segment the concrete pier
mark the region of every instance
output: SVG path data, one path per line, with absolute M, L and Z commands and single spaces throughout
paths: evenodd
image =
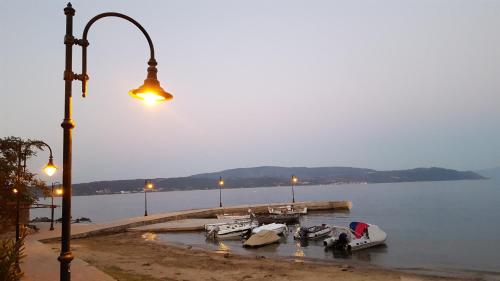
M 124 219 L 108 223 L 86 223 L 72 224 L 72 238 L 81 238 L 127 231 L 182 231 L 203 229 L 204 224 L 219 221 L 215 219 L 217 214 L 247 214 L 249 209 L 256 213 L 268 213 L 268 207 L 291 205 L 290 203 L 274 203 L 272 204 L 244 205 L 219 208 L 189 210 L 154 214 L 146 217 L 142 216 Z M 49 231 L 49 223 L 35 223 L 41 230 L 27 236 L 25 245 L 27 256 L 23 261 L 21 267 L 25 275 L 22 280 L 27 281 L 35 280 L 39 281 L 58 280 L 59 264 L 57 260 L 58 253 L 57 249 L 51 249 L 50 246 L 39 242 L 60 240 L 61 224 L 55 224 L 55 231 Z M 73 271 L 72 279 L 77 281 L 84 280 L 109 281 L 114 279 L 78 258 L 73 259 L 72 267 Z M 352 205 L 350 201 L 309 201 L 307 202 L 298 202 L 292 205 L 300 208 L 307 207 L 309 212 L 320 211 L 347 211 L 351 209 Z
M 352 207 L 351 201 L 306 201 L 302 202 L 297 202 L 293 204 L 289 203 L 281 203 L 259 204 L 233 206 L 190 210 L 154 214 L 146 217 L 142 216 L 124 219 L 108 223 L 90 224 L 72 224 L 72 238 L 80 238 L 124 232 L 129 229 L 148 225 L 168 222 L 176 220 L 193 219 L 202 219 L 215 218 L 219 214 L 248 214 L 249 209 L 256 214 L 268 212 L 268 206 L 272 207 L 288 205 L 292 205 L 299 208 L 308 207 L 308 212 L 321 211 L 349 211 Z M 60 231 L 55 231 L 45 232 L 38 234 L 34 234 L 39 241 L 51 241 L 60 239 Z

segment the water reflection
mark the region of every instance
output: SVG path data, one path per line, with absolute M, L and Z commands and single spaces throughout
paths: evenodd
M 296 250 L 294 254 L 294 256 L 299 257 L 304 257 L 305 255 L 304 251 L 302 249 L 301 243 L 299 242 L 297 243 L 296 244 Z
M 141 236 L 144 240 L 149 241 L 156 241 L 157 239 L 157 234 L 155 233 L 148 232 L 141 235 Z
M 230 251 L 231 249 L 230 247 L 222 242 L 218 242 L 218 249 L 215 251 L 218 253 L 226 253 Z

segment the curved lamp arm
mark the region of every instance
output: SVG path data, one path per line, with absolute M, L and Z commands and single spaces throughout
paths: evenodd
M 87 90 L 87 81 L 89 78 L 87 74 L 87 47 L 89 44 L 87 39 L 87 35 L 90 28 L 96 21 L 102 18 L 107 17 L 116 17 L 124 19 L 130 22 L 140 29 L 146 38 L 148 42 L 150 50 L 150 58 L 148 62 L 148 77 L 150 72 L 154 72 L 155 77 L 157 71 L 156 67 L 157 63 L 154 56 L 154 48 L 152 40 L 147 32 L 137 21 L 130 17 L 126 15 L 120 13 L 112 12 L 106 12 L 98 15 L 92 18 L 86 25 L 83 32 L 82 43 L 81 42 L 82 50 L 82 96 L 85 97 Z
M 29 144 L 31 145 L 37 145 L 35 144 L 46 146 L 49 150 L 49 158 L 50 160 L 53 159 L 53 155 L 51 147 L 46 143 L 42 141 L 34 141 Z
M 24 153 L 22 157 L 23 162 L 22 167 L 24 173 L 26 170 L 26 160 L 27 162 L 26 151 L 32 146 L 37 146 L 38 149 L 42 150 L 40 146 L 46 146 L 49 150 L 49 160 L 47 165 L 51 165 L 50 166 L 55 168 L 55 166 L 53 163 L 53 155 L 51 147 L 46 143 L 42 141 L 29 141 L 24 147 L 24 152 L 22 152 L 22 144 L 20 141 L 20 153 Z

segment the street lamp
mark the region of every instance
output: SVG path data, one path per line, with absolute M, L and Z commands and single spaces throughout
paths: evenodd
M 11 191 L 15 194 L 16 198 L 16 242 L 20 241 L 19 240 L 19 218 L 20 214 L 19 200 L 19 196 L 18 189 L 15 188 Z
M 291 178 L 292 194 L 292 203 L 295 203 L 294 192 L 294 185 L 298 182 L 298 178 L 294 175 L 292 175 Z
M 39 148 L 43 146 L 47 147 L 49 150 L 49 160 L 47 165 L 43 169 L 48 176 L 52 176 L 56 172 L 57 168 L 53 162 L 53 155 L 51 147 L 46 143 L 42 141 L 29 141 L 24 143 L 20 140 L 18 145 L 17 181 L 17 187 L 13 191 L 16 195 L 16 243 L 20 238 L 20 223 L 19 219 L 20 215 L 20 199 L 21 193 L 19 192 L 21 187 L 21 173 L 23 173 L 23 178 L 26 171 L 27 154 L 28 154 L 27 150 L 32 146 L 36 146 Z
M 75 14 L 75 10 L 69 2 L 64 10 L 66 17 L 66 32 L 64 40 L 65 48 L 65 69 L 64 73 L 65 87 L 65 108 L 64 119 L 61 125 L 63 128 L 63 190 L 62 215 L 61 246 L 61 251 L 58 259 L 60 262 L 60 280 L 65 281 L 70 281 L 70 265 L 73 258 L 70 248 L 71 226 L 71 204 L 72 188 L 71 184 L 72 172 L 72 130 L 74 127 L 74 122 L 72 119 L 72 84 L 73 80 L 77 80 L 82 81 L 82 94 L 84 98 L 87 93 L 87 82 L 89 78 L 87 74 L 87 48 L 89 44 L 87 37 L 88 32 L 90 28 L 97 20 L 107 17 L 116 17 L 124 19 L 135 25 L 145 36 L 150 48 L 150 58 L 148 62 L 147 75 L 143 85 L 136 89 L 130 91 L 129 94 L 135 98 L 145 101 L 148 104 L 157 103 L 169 100 L 174 97 L 162 89 L 157 78 L 157 61 L 155 60 L 153 43 L 145 29 L 135 20 L 125 15 L 113 12 L 100 14 L 92 18 L 86 25 L 84 29 L 82 39 L 78 39 L 73 36 L 73 18 Z M 74 74 L 72 67 L 73 45 L 77 45 L 82 47 L 82 74 Z
M 222 188 L 224 185 L 224 181 L 222 177 L 220 177 L 218 183 L 219 187 L 220 207 L 222 207 L 221 192 Z
M 148 216 L 147 209 L 147 196 L 146 196 L 148 188 L 150 190 L 152 190 L 154 187 L 153 183 L 149 180 L 145 180 L 144 192 L 145 206 L 145 211 L 144 216 Z
M 55 209 L 54 202 L 54 195 L 58 196 L 62 195 L 62 189 L 58 188 L 59 189 L 54 190 L 54 185 L 57 184 L 55 183 L 60 184 L 59 182 L 53 183 L 55 182 L 52 182 L 51 193 L 51 223 L 49 231 L 50 230 L 54 230 L 54 225 L 53 227 L 54 219 L 54 207 Z

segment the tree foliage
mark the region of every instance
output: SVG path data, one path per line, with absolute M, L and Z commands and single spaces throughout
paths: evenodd
M 19 265 L 22 261 L 25 256 L 24 251 L 24 240 L 26 236 L 26 232 L 22 231 L 20 238 L 20 240 L 16 242 L 14 239 L 4 239 L 0 240 L 0 281 L 16 281 L 22 279 L 23 273 L 20 269 Z
M 0 218 L 3 222 L 7 218 L 12 218 L 15 214 L 15 209 L 7 202 L 15 202 L 18 196 L 20 201 L 24 204 L 31 204 L 35 202 L 40 194 L 44 194 L 48 195 L 49 191 L 44 182 L 37 178 L 36 174 L 31 172 L 26 165 L 26 161 L 32 157 L 36 156 L 36 150 L 44 150 L 44 146 L 40 141 L 28 139 L 24 140 L 19 137 L 11 137 L 0 138 Z M 14 188 L 18 190 L 18 194 L 13 193 Z

